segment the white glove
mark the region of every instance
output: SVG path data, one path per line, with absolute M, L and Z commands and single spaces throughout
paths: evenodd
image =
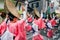
M 26 2 L 24 3 L 28 5 L 28 1 L 24 1 Z
M 23 13 L 23 19 L 26 20 L 27 19 L 26 12 L 25 10 Z

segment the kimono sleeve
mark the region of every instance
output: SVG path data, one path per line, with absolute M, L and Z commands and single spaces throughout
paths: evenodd
M 40 18 L 38 19 L 39 25 L 39 29 L 42 29 L 46 27 L 46 26 L 42 18 Z
M 50 29 L 47 33 L 48 38 L 51 38 L 53 35 L 53 31 L 51 30 Z
M 7 26 L 6 22 L 2 22 L 0 26 L 1 35 L 6 31 L 7 27 Z
M 18 20 L 18 34 L 15 39 L 16 40 L 26 40 L 26 36 L 25 25 L 25 21 L 24 20 L 20 20 L 19 22 Z
M 53 27 L 56 25 L 56 21 L 53 19 L 50 21 Z
M 44 40 L 43 36 L 39 34 L 35 36 L 31 39 L 34 40 Z
M 25 26 L 26 31 L 31 31 L 32 29 L 31 25 L 27 24 Z

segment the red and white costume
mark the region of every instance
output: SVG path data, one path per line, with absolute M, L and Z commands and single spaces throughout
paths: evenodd
M 52 19 L 50 21 L 52 25 L 53 28 L 56 24 L 56 20 Z
M 41 18 L 40 19 L 39 17 L 38 22 L 39 29 L 42 29 L 46 27 L 44 20 Z
M 0 25 L 0 35 L 3 35 L 7 28 L 7 26 L 6 22 L 2 22 Z
M 52 38 L 53 36 L 53 30 L 49 30 L 47 33 L 48 38 Z
M 26 24 L 25 20 L 21 19 L 23 20 L 21 20 L 17 22 L 18 24 L 18 34 L 15 39 L 16 40 L 26 40 L 26 30 L 29 31 L 31 30 L 31 26 L 27 24 Z M 30 29 L 27 29 L 28 28 Z
M 37 34 L 31 39 L 34 40 L 44 40 L 43 36 L 39 34 Z

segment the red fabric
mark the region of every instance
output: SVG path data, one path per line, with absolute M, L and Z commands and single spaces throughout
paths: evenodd
M 16 36 L 15 39 L 16 40 L 26 40 L 26 38 L 22 35 L 24 34 L 20 34 Z
M 1 24 L 0 26 L 0 36 L 1 34 Z
M 39 18 L 38 21 L 39 25 L 38 23 L 39 29 L 42 29 L 46 27 L 46 26 L 42 18 Z
M 32 17 L 29 17 L 28 20 L 28 22 L 32 22 Z
M 11 33 L 13 33 L 14 36 L 17 36 L 18 34 L 17 23 L 11 23 L 11 21 L 8 25 L 8 28 Z
M 19 40 L 19 37 L 21 36 L 17 35 L 14 40 Z
M 53 27 L 54 26 L 56 25 L 56 21 L 53 19 L 51 20 L 50 21 Z
M 43 36 L 39 34 L 35 36 L 34 36 L 32 40 L 43 40 Z
M 50 39 L 53 35 L 53 32 L 54 31 L 50 30 L 47 32 L 47 35 Z
M 18 23 L 18 34 L 15 39 L 15 40 L 19 40 L 17 39 L 22 40 L 26 40 L 26 36 L 25 25 L 26 24 L 24 20 L 20 20 Z
M 26 27 L 26 31 L 28 31 L 32 30 L 32 29 L 31 25 L 27 24 L 24 26 Z
M 4 33 L 7 28 L 7 26 L 6 22 L 2 22 L 0 25 L 0 35 L 2 35 Z
M 39 24 L 38 20 L 34 19 L 34 23 L 37 25 L 39 25 Z

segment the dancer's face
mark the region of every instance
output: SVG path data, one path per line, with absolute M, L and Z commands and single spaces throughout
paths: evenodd
M 18 20 L 16 17 L 12 20 L 15 22 L 19 21 Z

